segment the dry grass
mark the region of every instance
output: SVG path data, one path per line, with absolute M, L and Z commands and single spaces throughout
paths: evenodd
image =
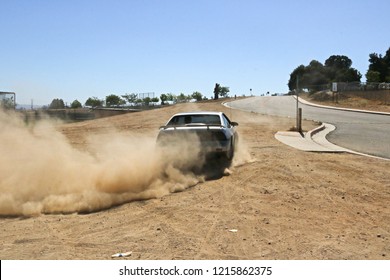
M 337 95 L 333 98 L 332 93 L 320 92 L 312 94 L 304 93 L 299 95 L 300 97 L 313 103 L 323 105 L 355 109 L 375 111 L 390 112 L 390 92 L 381 91 L 381 94 L 377 93 L 369 92 L 357 92 L 341 93 Z

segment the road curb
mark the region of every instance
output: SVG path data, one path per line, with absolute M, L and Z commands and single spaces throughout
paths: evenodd
M 309 131 L 305 134 L 305 138 L 310 138 L 312 141 L 312 137 L 316 134 L 320 132 L 326 128 L 324 127 L 326 127 L 324 123 L 322 123 L 321 126 L 320 126 Z
M 326 135 L 327 135 L 336 128 L 332 125 L 327 123 L 323 123 L 322 125 L 306 133 L 305 138 L 307 137 L 309 141 L 311 141 L 329 150 L 327 151 L 329 152 L 340 153 L 347 153 L 362 156 L 383 160 L 390 161 L 390 159 L 382 157 L 367 154 L 359 152 L 342 147 L 341 147 L 330 142 L 326 139 Z M 319 134 L 324 131 L 325 132 L 320 135 Z M 327 132 L 323 130 L 328 130 Z M 313 138 L 317 137 L 317 139 Z

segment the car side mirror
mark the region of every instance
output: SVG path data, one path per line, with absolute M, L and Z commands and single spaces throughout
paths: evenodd
M 236 122 L 231 122 L 230 124 L 233 126 L 238 126 L 238 123 Z

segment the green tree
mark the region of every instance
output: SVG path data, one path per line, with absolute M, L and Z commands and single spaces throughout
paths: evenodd
M 220 84 L 216 83 L 214 89 L 213 94 L 214 92 L 214 98 L 216 101 L 219 97 L 219 94 L 221 89 Z
M 385 82 L 389 83 L 390 81 L 390 47 L 386 52 L 386 53 L 383 59 L 384 59 L 385 64 L 387 65 L 387 69 L 385 78 Z
M 296 89 L 298 79 L 299 88 L 311 91 L 317 91 L 328 85 L 332 82 L 347 82 L 360 81 L 362 75 L 356 69 L 352 68 L 352 61 L 347 56 L 339 55 L 332 55 L 325 61 L 325 65 L 316 60 L 312 60 L 309 65 L 306 66 L 302 65 L 298 66 L 290 75 L 288 86 L 290 90 Z
M 142 103 L 146 106 L 149 106 L 150 102 L 151 102 L 151 98 L 149 97 L 145 97 L 142 101 L 144 102 Z
M 91 97 L 87 99 L 85 103 L 85 106 L 89 106 L 94 108 L 95 107 L 102 107 L 104 105 L 104 101 L 99 99 L 96 97 Z
M 229 87 L 222 87 L 220 84 L 216 83 L 214 89 L 214 99 L 218 99 L 220 97 L 218 96 L 226 97 L 229 92 L 230 92 Z
M 360 81 L 362 77 L 361 73 L 357 70 L 353 68 L 350 68 L 346 70 L 340 72 L 339 80 L 347 82 L 351 81 L 355 82 L 357 81 L 361 82 Z
M 178 103 L 182 103 L 187 101 L 187 96 L 183 93 L 181 93 L 181 94 L 177 96 L 177 101 Z
M 347 57 L 348 56 L 340 55 L 331 55 L 325 62 L 325 66 L 328 67 L 338 69 L 348 69 L 350 68 L 352 64 L 352 60 Z
M 160 95 L 161 105 L 164 105 L 165 103 L 168 99 L 168 98 L 167 94 L 162 94 Z
M 295 89 L 296 89 L 297 82 L 297 78 L 299 82 L 299 79 L 304 76 L 305 70 L 305 66 L 303 65 L 301 65 L 299 66 L 293 70 L 293 71 L 290 75 L 290 80 L 289 78 L 288 86 L 291 91 Z
M 202 99 L 202 94 L 200 92 L 196 91 L 197 92 L 193 92 L 191 96 L 192 98 L 198 101 L 201 101 Z
M 60 99 L 56 98 L 58 99 L 53 99 L 50 105 L 49 104 L 49 109 L 64 109 L 65 107 L 64 101 L 61 99 Z
M 135 93 L 130 93 L 132 94 L 128 94 L 122 95 L 122 99 L 123 97 L 125 101 L 126 100 L 128 103 L 132 104 L 136 103 L 137 98 L 137 94 Z
M 230 92 L 230 91 L 229 87 L 221 87 L 220 90 L 219 95 L 223 97 L 227 97 L 229 92 Z
M 367 82 L 374 83 L 380 83 L 381 81 L 381 76 L 380 72 L 371 70 L 368 70 L 366 74 L 366 78 Z
M 74 100 L 71 104 L 71 108 L 74 109 L 81 108 L 82 106 L 82 105 L 78 100 Z
M 321 89 L 321 86 L 328 84 L 329 81 L 327 77 L 327 72 L 323 64 L 316 60 L 312 60 L 308 66 L 306 68 L 305 74 L 303 75 L 302 80 L 300 83 L 302 88 L 305 88 L 311 91 L 316 91 Z
M 159 98 L 157 97 L 153 97 L 151 100 L 151 102 L 156 103 L 160 102 L 159 101 Z
M 168 93 L 167 96 L 167 100 L 169 101 L 176 102 L 177 100 L 177 96 L 171 93 Z
M 390 82 L 390 47 L 386 52 L 385 57 L 380 54 L 375 53 L 371 53 L 369 56 L 369 62 L 370 62 L 368 70 L 366 74 L 366 78 L 367 82 L 386 82 Z M 379 73 L 379 81 L 378 80 L 377 73 Z
M 362 76 L 358 70 L 351 68 L 352 64 L 352 60 L 346 56 L 342 55 L 332 55 L 325 61 L 325 65 L 327 72 L 328 77 L 330 82 L 343 82 L 360 81 Z
M 117 95 L 113 94 L 109 94 L 111 95 L 106 96 L 106 106 L 109 107 L 124 105 L 125 104 L 125 100 L 121 99 L 122 98 Z

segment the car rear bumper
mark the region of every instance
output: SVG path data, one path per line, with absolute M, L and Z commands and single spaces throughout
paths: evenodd
M 201 142 L 200 144 L 200 148 L 201 152 L 208 153 L 224 153 L 228 152 L 229 148 L 229 141 L 222 141 L 214 142 L 209 141 L 205 142 Z

